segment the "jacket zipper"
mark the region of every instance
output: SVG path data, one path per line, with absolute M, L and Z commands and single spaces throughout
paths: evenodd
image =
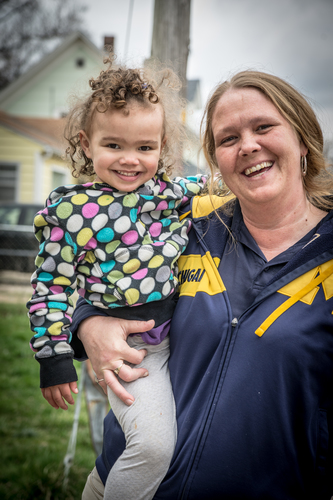
M 238 325 L 238 320 L 235 316 L 230 323 L 231 327 L 231 331 L 227 333 L 229 334 L 229 339 L 226 340 L 228 344 L 226 350 L 222 364 L 220 368 L 220 374 L 215 386 L 214 390 L 214 394 L 212 396 L 211 400 L 210 409 L 206 417 L 204 425 L 201 433 L 200 440 L 197 445 L 195 454 L 192 460 L 192 465 L 190 470 L 187 475 L 187 479 L 184 485 L 180 498 L 180 500 L 185 500 L 185 494 L 187 487 L 190 475 L 191 475 L 192 468 L 196 458 L 197 452 L 200 447 L 201 440 L 205 432 L 206 426 L 210 416 L 216 394 L 217 389 L 219 385 L 221 378 L 225 362 L 228 357 L 231 342 L 234 337 L 236 329 Z
M 238 325 L 238 318 L 233 318 L 230 324 L 232 329 L 228 333 L 229 339 L 227 338 L 226 342 L 228 343 L 222 364 L 220 368 L 220 374 L 215 386 L 214 390 L 214 394 L 212 395 L 210 408 L 208 413 L 201 433 L 200 440 L 197 445 L 195 454 L 192 460 L 192 464 L 190 469 L 187 475 L 187 478 L 182 490 L 181 494 L 179 498 L 181 500 L 185 500 L 185 494 L 191 473 L 203 435 L 205 434 L 205 430 L 207 425 L 207 422 L 210 416 L 217 389 L 219 385 L 221 378 L 225 362 L 228 357 L 231 342 L 235 334 L 236 328 Z M 206 252 L 210 252 L 208 248 L 205 248 L 206 245 L 202 241 L 202 246 Z M 231 311 L 230 303 L 228 298 L 229 307 L 229 311 Z M 199 237 L 198 230 L 196 232 Z

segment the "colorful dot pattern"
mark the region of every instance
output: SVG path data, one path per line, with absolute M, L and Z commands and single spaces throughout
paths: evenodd
M 36 270 L 32 277 L 33 295 L 28 304 L 31 327 L 34 335 L 30 343 L 38 358 L 46 358 L 62 354 L 71 354 L 69 330 L 73 308 L 70 297 L 77 287 L 80 296 L 96 307 L 111 308 L 126 306 L 136 306 L 153 301 L 163 300 L 173 293 L 178 284 L 177 277 L 177 260 L 186 247 L 191 221 L 185 218 L 180 222 L 177 210 L 200 191 L 206 181 L 206 177 L 201 175 L 171 180 L 164 174 L 158 174 L 134 192 L 121 192 L 104 183 L 91 183 L 59 187 L 50 194 L 45 208 L 36 215 L 34 222 L 35 234 L 40 243 L 40 249 L 36 261 Z

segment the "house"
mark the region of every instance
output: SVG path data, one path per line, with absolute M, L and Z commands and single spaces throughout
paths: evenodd
M 68 110 L 68 98 L 71 94 L 88 90 L 88 81 L 90 77 L 97 74 L 103 66 L 103 52 L 96 47 L 87 37 L 80 32 L 76 32 L 63 41 L 52 51 L 0 93 L 0 109 L 11 115 L 45 118 L 59 118 L 65 115 Z
M 75 182 L 71 175 L 70 170 L 63 158 L 65 147 L 62 137 L 65 116 L 69 107 L 68 99 L 72 93 L 88 91 L 87 82 L 91 76 L 99 72 L 103 65 L 103 53 L 82 33 L 78 32 L 71 35 L 38 63 L 0 93 L 0 201 L 13 201 L 25 203 L 44 203 L 47 196 L 52 189 L 60 185 Z
M 61 157 L 64 151 L 62 136 L 64 119 L 17 117 L 0 111 L 0 201 L 5 202 L 15 202 L 44 204 L 49 191 L 58 185 L 72 182 L 70 171 Z

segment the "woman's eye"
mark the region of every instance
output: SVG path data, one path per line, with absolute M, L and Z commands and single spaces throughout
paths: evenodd
M 119 145 L 112 143 L 113 144 L 108 144 L 108 147 L 112 149 L 119 149 Z
M 151 147 L 149 146 L 141 146 L 139 149 L 143 151 L 147 151 L 151 150 Z
M 221 140 L 220 144 L 222 145 L 227 144 L 231 142 L 237 138 L 234 136 L 230 136 L 228 137 L 227 137 Z
M 262 125 L 258 127 L 258 131 L 265 130 L 268 128 L 269 128 L 273 125 L 267 124 L 263 124 L 265 125 Z

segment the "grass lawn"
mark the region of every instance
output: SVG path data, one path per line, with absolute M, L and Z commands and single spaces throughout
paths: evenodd
M 91 445 L 88 420 L 84 398 L 82 396 L 82 401 L 74 462 L 70 470 L 67 490 L 62 490 L 64 469 L 63 464 L 73 424 L 74 407 L 70 407 L 67 411 L 53 409 L 43 398 L 39 386 L 39 365 L 33 358 L 33 354 L 29 347 L 29 341 L 32 335 L 30 331 L 25 306 L 20 304 L 0 304 L 0 452 L 1 458 L 0 479 L 0 499 L 5 500 L 73 500 L 80 499 L 87 476 L 94 465 L 95 455 Z M 78 374 L 80 369 L 80 364 L 76 363 Z

